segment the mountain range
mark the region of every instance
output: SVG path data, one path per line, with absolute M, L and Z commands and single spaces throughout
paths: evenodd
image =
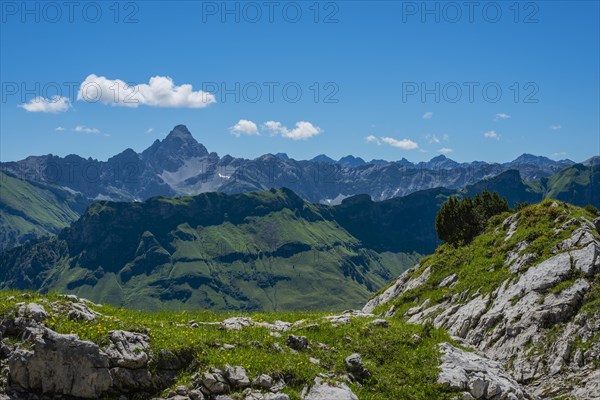
M 75 155 L 60 157 L 52 155 L 34 156 L 15 162 L 0 163 L 0 252 L 30 240 L 55 234 L 79 217 L 88 205 L 97 200 L 142 201 L 155 196 L 173 197 L 194 195 L 214 191 L 231 194 L 287 187 L 309 202 L 335 205 L 354 195 L 368 195 L 373 201 L 381 201 L 425 190 L 441 187 L 470 195 L 483 189 L 499 190 L 513 205 L 518 202 L 536 202 L 546 197 L 552 197 L 581 206 L 592 204 L 600 208 L 600 157 L 594 157 L 580 164 L 568 160 L 554 161 L 544 157 L 524 154 L 511 162 L 502 164 L 480 162 L 458 163 L 442 155 L 425 162 L 414 164 L 405 159 L 393 162 L 378 160 L 366 162 L 358 157 L 347 156 L 336 161 L 323 154 L 307 161 L 292 160 L 284 153 L 268 154 L 252 160 L 228 156 L 220 157 L 196 141 L 185 126 L 179 124 L 165 139 L 156 141 L 140 154 L 128 149 L 106 161 L 100 161 Z
M 367 194 L 376 201 L 402 196 L 421 190 L 439 187 L 458 189 L 512 169 L 518 170 L 522 178 L 527 181 L 544 179 L 576 163 L 570 160 L 553 161 L 545 157 L 524 154 L 511 162 L 501 164 L 476 161 L 471 163 L 458 163 L 442 155 L 436 157 L 427 162 L 412 163 L 405 159 L 390 162 L 382 160 L 365 161 L 358 157 L 347 156 L 336 161 L 323 154 L 310 160 L 293 160 L 283 153 L 264 155 L 252 160 L 226 155 L 222 157 L 198 143 L 184 125 L 178 125 L 162 140 L 157 140 L 148 148 L 140 153 L 128 149 L 104 161 L 72 155 L 61 157 L 52 155 L 32 156 L 20 161 L 0 163 L 0 170 L 29 181 L 56 185 L 83 194 L 86 198 L 129 201 L 139 201 L 155 196 L 195 195 L 201 193 L 215 191 L 230 193 L 265 190 L 272 188 L 287 187 L 306 200 L 317 203 L 339 204 L 343 198 L 357 194 Z

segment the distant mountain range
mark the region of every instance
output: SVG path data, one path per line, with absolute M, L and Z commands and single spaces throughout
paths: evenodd
M 325 155 L 302 161 L 292 159 L 283 153 L 264 155 L 253 160 L 238 158 L 228 155 L 221 157 L 198 143 L 184 125 L 177 125 L 164 140 L 157 140 L 140 154 L 128 149 L 104 162 L 75 155 L 60 157 L 52 155 L 32 156 L 20 161 L 1 163 L 0 169 L 22 179 L 56 185 L 83 194 L 86 198 L 132 201 L 144 200 L 154 196 L 192 195 L 214 191 L 233 193 L 288 187 L 305 199 L 312 202 L 339 204 L 343 198 L 357 194 L 367 194 L 377 201 L 405 195 L 421 190 L 439 187 L 458 189 L 515 168 L 524 180 L 537 180 L 548 177 L 576 163 L 570 160 L 554 161 L 544 157 L 525 154 L 510 162 L 501 164 L 484 162 L 458 163 L 442 155 L 436 157 L 427 162 L 412 163 L 405 159 L 397 161 L 374 160 L 367 162 L 358 157 L 347 156 L 336 161 Z
M 593 204 L 600 208 L 600 157 L 594 157 L 578 165 L 569 160 L 554 161 L 544 157 L 525 154 L 511 162 L 502 164 L 481 162 L 458 163 L 442 155 L 427 162 L 412 163 L 405 159 L 393 162 L 374 160 L 367 162 L 357 157 L 347 156 L 336 161 L 323 154 L 307 161 L 293 160 L 283 153 L 265 155 L 253 160 L 218 155 L 210 152 L 194 138 L 184 125 L 177 125 L 165 139 L 156 141 L 140 154 L 128 149 L 106 161 L 100 161 L 75 155 L 60 157 L 51 155 L 27 157 L 24 161 L 0 163 L 0 251 L 11 248 L 33 238 L 45 237 L 57 233 L 81 215 L 87 206 L 96 200 L 141 201 L 157 196 L 170 197 L 195 195 L 208 192 L 220 192 L 230 194 L 267 190 L 271 188 L 289 188 L 307 202 L 340 205 L 345 198 L 363 194 L 374 201 L 382 201 L 423 191 L 418 197 L 431 195 L 430 189 L 443 188 L 454 194 L 473 194 L 485 189 L 499 191 L 513 205 L 517 202 L 536 202 L 546 197 L 552 197 L 579 205 Z

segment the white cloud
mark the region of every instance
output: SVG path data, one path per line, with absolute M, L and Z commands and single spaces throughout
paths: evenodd
M 377 145 L 381 145 L 381 143 L 379 139 L 373 135 L 370 135 L 366 137 L 365 140 L 367 143 L 376 143 Z
M 87 127 L 83 125 L 79 125 L 72 129 L 76 132 L 80 133 L 95 134 L 99 134 L 100 132 L 101 131 L 96 128 L 93 128 Z
M 153 132 L 155 130 L 152 128 L 150 128 L 146 130 L 147 135 L 148 134 Z
M 381 141 L 393 147 L 400 148 L 406 150 L 410 150 L 417 149 L 419 145 L 415 142 L 411 140 L 407 139 L 398 140 L 390 137 L 381 137 Z
M 446 132 L 444 135 L 443 133 L 443 140 L 445 141 L 449 141 L 449 136 Z
M 67 97 L 55 96 L 49 99 L 39 96 L 34 98 L 27 103 L 19 104 L 21 105 L 17 106 L 22 108 L 29 112 L 57 113 L 62 112 L 66 112 L 71 106 L 71 102 Z
M 428 143 L 431 144 L 433 143 L 438 144 L 440 143 L 440 139 L 435 135 L 426 134 L 425 137 L 426 140 L 427 138 Z
M 113 80 L 100 76 L 91 73 L 81 84 L 76 99 L 91 102 L 99 102 L 106 104 L 135 108 L 141 105 L 170 108 L 203 108 L 216 102 L 215 95 L 200 90 L 194 91 L 191 84 L 183 84 L 177 87 L 170 77 L 157 76 L 151 77 L 148 84 L 128 85 L 120 79 Z
M 483 132 L 483 136 L 487 138 L 499 140 L 500 139 L 500 135 L 497 132 L 493 131 Z
M 549 129 L 554 130 L 558 130 L 562 128 L 562 126 L 560 125 L 551 125 L 550 124 Z
M 236 137 L 240 137 L 241 135 L 258 136 L 259 134 L 258 127 L 253 121 L 241 119 L 233 126 L 229 128 L 232 134 L 236 136 Z
M 495 116 L 494 121 L 503 120 L 511 118 L 511 116 L 505 113 L 497 113 Z
M 438 150 L 438 152 L 442 154 L 447 154 L 453 152 L 453 149 L 445 147 Z
M 61 126 L 56 127 L 54 130 L 60 132 L 65 131 L 65 128 Z
M 424 114 L 423 114 L 422 118 L 427 120 L 432 118 L 433 116 L 433 112 L 429 111 Z
M 556 152 L 551 154 L 553 155 L 551 156 L 556 157 L 560 157 L 565 156 L 568 154 L 565 152 Z
M 263 127 L 274 135 L 281 135 L 282 137 L 289 138 L 293 140 L 305 140 L 312 137 L 317 135 L 323 132 L 321 128 L 313 125 L 312 123 L 304 121 L 297 122 L 295 125 L 295 128 L 290 130 L 279 122 L 275 121 L 268 121 L 262 125 Z

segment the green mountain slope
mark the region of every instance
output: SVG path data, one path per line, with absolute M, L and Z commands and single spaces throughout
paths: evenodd
M 347 210 L 307 203 L 286 188 L 264 192 L 234 195 L 210 193 L 192 197 L 170 199 L 154 198 L 142 203 L 98 202 L 89 207 L 85 214 L 57 237 L 32 243 L 6 252 L 0 266 L 0 279 L 5 287 L 60 291 L 82 295 L 97 301 L 143 309 L 160 309 L 199 308 L 249 310 L 314 309 L 341 309 L 360 306 L 369 296 L 414 262 L 420 255 L 406 248 L 402 254 L 398 251 L 400 239 L 374 250 L 343 227 L 349 219 Z M 402 213 L 403 207 L 398 207 L 396 214 Z M 387 230 L 390 235 L 393 230 L 391 225 Z
M 600 164 L 585 166 L 582 164 L 576 164 L 561 171 L 542 181 L 545 185 L 546 193 L 547 197 L 559 199 L 559 200 L 582 206 L 590 204 L 600 208 Z
M 517 381 L 530 387 L 531 391 L 542 398 L 572 399 L 587 399 L 585 393 L 600 393 L 597 383 L 600 373 L 597 355 L 600 350 L 600 216 L 563 202 L 547 199 L 538 204 L 524 208 L 517 213 L 508 212 L 491 218 L 486 231 L 464 247 L 444 244 L 371 300 L 363 310 L 395 315 L 399 320 L 423 324 L 430 323 L 460 338 L 489 357 L 501 362 Z
M 58 233 L 62 229 L 78 218 L 88 204 L 83 196 L 74 194 L 56 186 L 29 182 L 0 171 L 0 251 L 19 245 L 30 239 L 43 237 Z

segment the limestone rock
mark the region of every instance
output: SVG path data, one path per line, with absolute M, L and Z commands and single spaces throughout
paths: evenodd
M 531 398 L 515 380 L 509 376 L 500 363 L 486 359 L 474 353 L 470 353 L 456 348 L 448 343 L 443 343 L 439 346 L 442 353 L 441 371 L 438 377 L 438 383 L 449 388 L 467 391 L 474 399 L 527 399 Z
M 49 317 L 49 315 L 44 308 L 44 307 L 36 303 L 29 303 L 20 305 L 17 314 L 19 317 L 23 317 L 32 319 L 37 322 L 41 322 L 45 318 Z
M 65 335 L 47 330 L 43 337 L 39 337 L 35 340 L 33 351 L 25 350 L 16 350 L 9 359 L 8 363 L 11 383 L 25 390 L 84 398 L 96 398 L 107 392 L 111 386 L 112 379 L 108 369 L 109 365 L 109 359 L 99 348 L 96 344 L 81 340 L 75 335 Z
M 243 367 L 239 366 L 233 367 L 227 365 L 225 371 L 224 376 L 228 381 L 234 388 L 245 388 L 250 386 L 250 381 L 247 376 L 246 371 Z
M 331 384 L 324 382 L 321 378 L 317 377 L 314 384 L 311 388 L 307 395 L 303 397 L 303 400 L 359 400 L 357 396 L 350 390 L 346 384 L 342 383 Z
M 122 367 L 130 369 L 136 369 L 144 367 L 149 362 L 149 357 L 146 351 L 150 347 L 148 335 L 118 330 L 109 332 L 109 338 L 112 343 L 105 351 L 110 360 L 111 366 Z

